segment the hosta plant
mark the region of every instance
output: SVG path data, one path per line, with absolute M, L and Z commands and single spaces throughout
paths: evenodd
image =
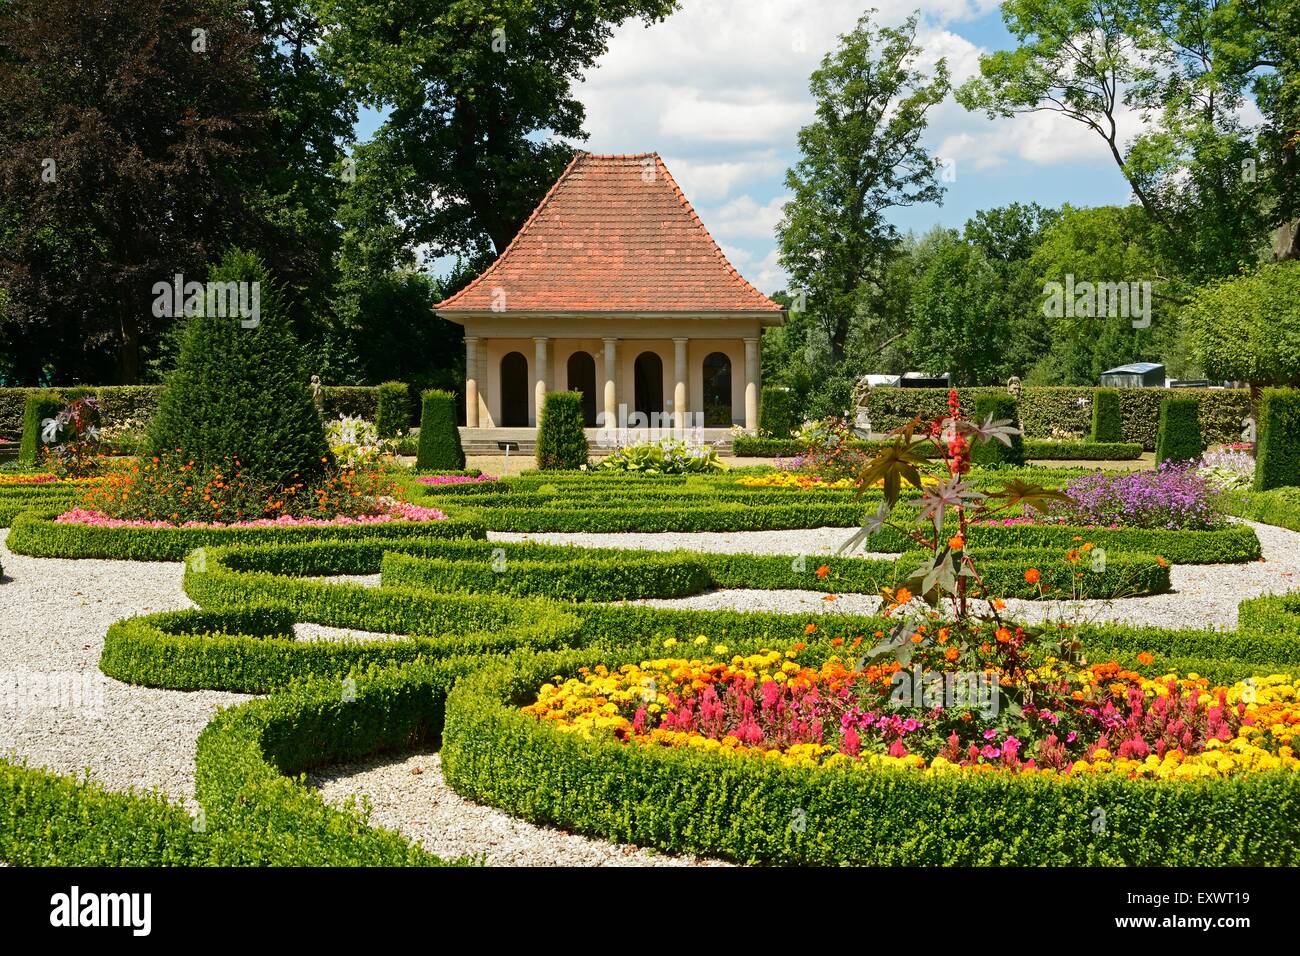
M 716 449 L 710 446 L 693 446 L 676 439 L 660 440 L 622 447 L 604 458 L 598 469 L 637 472 L 654 475 L 663 475 L 718 472 L 725 470 L 725 465 L 720 461 Z

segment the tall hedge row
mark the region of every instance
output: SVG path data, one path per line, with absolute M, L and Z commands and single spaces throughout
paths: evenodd
M 103 422 L 108 426 L 132 419 L 146 424 L 155 416 L 162 389 L 162 385 L 128 385 L 124 386 L 96 386 L 91 389 L 100 402 Z M 325 385 L 323 393 L 326 418 L 336 418 L 341 415 L 358 416 L 372 421 L 376 419 L 379 387 L 375 386 L 337 386 Z M 49 388 L 0 387 L 0 439 L 19 440 L 23 430 L 25 404 L 29 395 L 49 393 Z
M 380 438 L 392 438 L 400 432 L 405 432 L 410 427 L 410 398 L 408 384 L 400 381 L 388 381 L 377 387 L 377 404 L 374 420 Z
M 1300 485 L 1300 389 L 1264 389 L 1260 403 L 1259 442 L 1255 478 L 1255 491 L 1265 491 L 1275 488 Z
M 1018 403 L 1019 418 L 1028 438 L 1050 438 L 1053 428 L 1076 431 L 1086 436 L 1090 430 L 1096 393 L 1102 389 L 1090 387 L 1047 386 L 1024 388 Z M 878 387 L 869 390 L 866 397 L 868 414 L 876 431 L 886 431 L 905 423 L 918 415 L 931 418 L 946 414 L 947 390 Z M 1248 391 L 1231 389 L 1178 389 L 1177 395 L 1199 399 L 1201 433 L 1206 444 L 1240 441 L 1243 420 L 1252 413 Z M 1161 388 L 1118 388 L 1122 421 L 1121 441 L 1141 444 L 1147 452 L 1155 449 L 1160 403 L 1170 392 Z M 1006 389 L 1000 388 L 961 388 L 962 399 L 968 403 L 982 394 L 1006 395 Z

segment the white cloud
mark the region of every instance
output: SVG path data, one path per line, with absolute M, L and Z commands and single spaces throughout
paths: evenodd
M 771 240 L 785 204 L 789 196 L 778 196 L 762 206 L 748 195 L 741 195 L 713 211 L 700 213 L 701 219 L 714 237 L 761 239 Z

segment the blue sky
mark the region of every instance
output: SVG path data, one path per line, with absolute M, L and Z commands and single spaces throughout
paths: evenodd
M 588 113 L 586 149 L 614 153 L 659 152 L 708 227 L 739 270 L 765 293 L 784 287 L 786 279 L 776 260 L 773 228 L 786 195 L 783 172 L 797 160 L 796 133 L 813 115 L 807 77 L 841 34 L 852 28 L 865 5 L 841 0 L 682 0 L 680 11 L 656 25 L 625 24 L 613 37 L 607 54 L 576 90 Z M 950 100 L 933 111 L 925 145 L 952 164 L 955 174 L 942 203 L 900 210 L 893 220 L 900 228 L 923 232 L 936 224 L 958 228 L 978 210 L 1017 201 L 1083 206 L 1128 202 L 1129 192 L 1101 139 L 1077 124 L 1045 113 L 994 121 L 966 111 Z M 896 24 L 915 8 L 922 13 L 923 64 L 944 56 L 956 83 L 976 73 L 979 54 L 1011 45 L 994 0 L 878 0 L 878 22 Z M 382 116 L 366 111 L 357 126 L 360 137 L 370 136 Z M 1137 117 L 1121 117 L 1134 132 Z

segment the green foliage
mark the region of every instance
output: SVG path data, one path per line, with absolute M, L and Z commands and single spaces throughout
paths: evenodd
M 977 441 L 971 445 L 970 454 L 972 463 L 979 465 L 1023 465 L 1025 458 L 1024 442 L 1021 434 L 1008 435 L 1009 446 L 997 440 Z M 976 397 L 971 418 L 980 425 L 987 421 L 1008 423 L 1012 428 L 1021 429 L 1016 400 L 1008 395 L 985 394 Z
M 652 646 L 597 653 L 588 651 L 518 657 L 461 680 L 447 697 L 443 752 L 445 779 L 464 797 L 501 808 L 535 822 L 668 851 L 718 855 L 753 863 L 807 865 L 1139 865 L 1288 862 L 1296 859 L 1300 789 L 1291 773 L 1271 773 L 1194 785 L 1132 780 L 1108 776 L 1061 780 L 1035 775 L 939 775 L 856 768 L 800 768 L 689 749 L 634 746 L 612 739 L 583 739 L 520 712 L 543 682 L 601 663 L 614 667 L 654 655 Z M 1106 834 L 1089 833 L 1088 821 L 1094 806 L 1107 807 Z M 1210 814 L 1205 807 L 1231 802 L 1234 813 Z
M 876 293 L 886 265 L 899 247 L 899 235 L 886 213 L 894 207 L 937 201 L 944 191 L 938 180 L 939 163 L 921 144 L 929 111 L 943 100 L 948 90 L 947 66 L 941 58 L 928 76 L 917 67 L 922 50 L 916 40 L 917 19 L 913 16 L 896 28 L 873 25 L 873 11 L 863 14 L 852 31 L 840 37 L 839 47 L 826 55 L 809 80 L 816 111 L 813 121 L 798 132 L 800 159 L 786 174 L 786 187 L 792 194 L 778 226 L 779 259 L 807 304 L 805 343 L 809 348 L 824 347 L 830 367 L 843 362 L 852 320 Z
M 1263 492 L 1251 491 L 1229 491 L 1220 496 L 1220 505 L 1226 513 L 1242 518 L 1300 531 L 1300 488 L 1286 486 Z
M 61 393 L 42 392 L 29 395 L 25 403 L 21 441 L 18 460 L 20 464 L 31 467 L 41 463 L 40 451 L 43 445 L 41 438 L 42 422 L 47 419 L 55 417 L 66 405 L 66 400 Z
M 1183 313 L 1194 352 L 1208 374 L 1216 378 L 1248 382 L 1258 385 L 1285 386 L 1300 382 L 1300 293 L 1300 260 L 1262 265 L 1255 271 L 1200 287 Z
M 1167 462 L 1181 462 L 1198 459 L 1203 451 L 1203 446 L 1199 422 L 1199 401 L 1193 397 L 1168 397 L 1161 402 L 1157 442 L 1155 452 L 1157 465 Z
M 1264 389 L 1260 404 L 1259 438 L 1254 489 L 1260 492 L 1286 486 L 1300 486 L 1300 389 Z
M 725 467 L 719 458 L 715 448 L 692 448 L 682 441 L 672 438 L 621 447 L 605 457 L 598 466 L 601 471 L 625 471 L 653 475 L 704 474 L 724 471 Z
M 1137 443 L 1023 439 L 1024 456 L 1028 460 L 1134 460 L 1140 458 L 1143 450 L 1141 445 Z M 781 440 L 743 436 L 733 441 L 733 452 L 738 457 L 792 457 L 805 454 L 808 450 L 805 444 L 793 439 Z M 866 452 L 876 451 L 884 446 L 881 442 L 856 441 L 847 443 L 845 447 Z
M 392 438 L 409 427 L 411 410 L 409 388 L 405 382 L 389 381 L 377 387 L 377 405 L 374 421 L 380 438 Z
M 178 450 L 201 467 L 220 466 L 237 459 L 252 478 L 279 485 L 313 481 L 326 473 L 331 460 L 321 419 L 313 403 L 299 349 L 281 313 L 277 293 L 270 284 L 267 272 L 257 255 L 231 249 L 210 276 L 210 281 L 260 283 L 260 322 L 250 329 L 240 317 L 205 315 L 188 318 L 176 369 L 168 377 L 148 437 L 152 454 Z
M 767 386 L 762 389 L 760 403 L 758 428 L 761 435 L 771 438 L 785 439 L 801 424 L 797 396 L 788 388 L 773 386 Z
M 545 395 L 537 434 L 536 457 L 538 468 L 542 470 L 568 470 L 577 469 L 588 464 L 588 444 L 584 430 L 583 397 L 580 392 L 552 392 Z
M 1121 397 L 1118 390 L 1102 388 L 1095 391 L 1092 397 L 1092 416 L 1091 437 L 1094 442 L 1121 442 L 1123 438 L 1123 420 L 1121 408 Z
M 464 469 L 465 457 L 459 434 L 456 406 L 457 398 L 454 393 L 436 389 L 429 389 L 422 393 L 422 409 L 416 467 L 420 470 Z
M 108 527 L 57 522 L 53 520 L 60 511 L 50 510 L 54 503 L 42 501 L 38 510 L 32 502 L 22 505 L 22 512 L 14 517 L 6 545 L 12 552 L 42 557 L 87 558 L 152 561 L 183 561 L 194 549 L 269 542 L 296 542 L 327 539 L 376 538 L 380 539 L 435 535 L 482 534 L 482 526 L 472 520 L 455 519 L 437 522 L 417 522 L 399 521 L 328 526 L 188 528 L 184 527 Z

